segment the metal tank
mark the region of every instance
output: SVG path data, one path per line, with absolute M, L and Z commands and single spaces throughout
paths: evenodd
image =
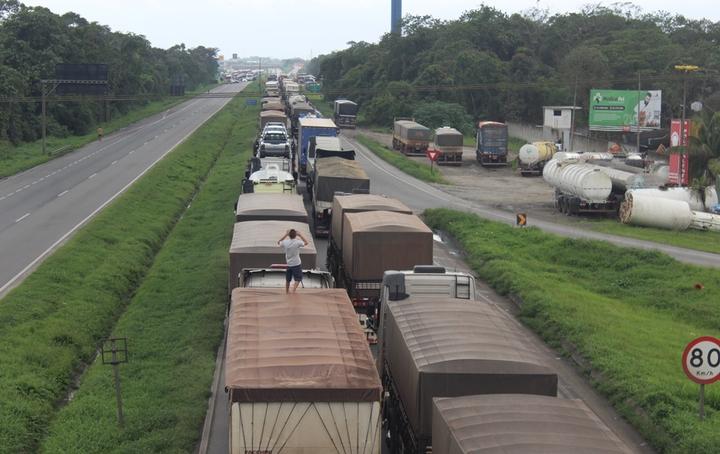
M 610 178 L 597 167 L 578 163 L 570 162 L 564 163 L 553 159 L 546 164 L 543 170 L 543 177 L 545 181 L 562 192 L 573 195 L 585 201 L 596 203 L 603 203 L 608 199 L 612 191 L 612 182 Z
M 632 192 L 654 198 L 658 198 L 682 201 L 686 202 L 692 211 L 706 211 L 706 207 L 701 198 L 698 192 L 689 188 L 679 187 L 670 187 L 672 188 L 652 189 L 632 189 Z M 706 192 L 706 201 L 717 203 L 717 191 L 713 188 L 709 188 Z
M 519 150 L 518 157 L 521 163 L 526 166 L 533 166 L 541 162 L 552 159 L 557 150 L 555 144 L 551 142 L 535 142 L 523 145 Z
M 626 224 L 675 230 L 686 230 L 692 222 L 693 218 L 693 214 L 687 202 L 684 201 L 659 198 L 644 194 L 641 192 L 630 191 L 626 193 L 624 202 L 621 205 L 619 212 L 619 218 L 622 223 Z
M 629 172 L 611 167 L 598 166 L 594 165 L 593 166 L 609 176 L 616 191 L 620 193 L 624 192 L 630 189 L 641 188 L 656 188 L 664 184 L 662 178 L 655 175 Z

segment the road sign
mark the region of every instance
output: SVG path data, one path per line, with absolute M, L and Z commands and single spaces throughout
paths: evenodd
M 247 99 L 246 101 L 246 105 L 250 106 L 254 106 L 257 105 L 257 99 Z
M 527 214 L 525 213 L 517 213 L 516 216 L 516 225 L 522 227 L 526 226 L 527 224 Z
M 441 153 L 441 151 L 436 149 L 427 149 L 426 154 L 429 159 L 433 162 L 437 161 Z
M 716 338 L 708 336 L 704 336 L 694 340 L 687 345 L 683 353 L 682 360 L 683 369 L 686 375 L 693 381 L 699 384 L 710 384 L 720 380 L 720 340 Z

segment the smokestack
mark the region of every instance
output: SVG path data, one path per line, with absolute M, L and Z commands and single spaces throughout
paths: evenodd
M 391 33 L 399 35 L 401 34 L 402 5 L 402 0 L 391 0 Z

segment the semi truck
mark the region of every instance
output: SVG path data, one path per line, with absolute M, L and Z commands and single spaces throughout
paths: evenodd
M 281 123 L 287 127 L 287 117 L 282 110 L 266 110 L 261 112 L 259 116 L 260 122 L 260 130 L 262 131 L 267 123 L 272 122 L 276 122 Z
M 325 236 L 329 235 L 331 223 L 333 200 L 334 196 L 337 192 L 346 193 L 368 193 L 370 189 L 370 179 L 359 162 L 338 157 L 327 157 L 319 159 L 315 162 L 314 181 L 312 185 L 312 194 L 313 208 L 312 212 L 313 224 L 313 230 L 316 236 Z
M 478 125 L 476 139 L 477 143 L 476 148 L 476 160 L 483 166 L 503 166 L 507 165 L 508 146 L 508 129 L 506 124 L 492 121 L 480 121 Z
M 431 139 L 431 133 L 430 129 L 416 122 L 411 118 L 396 118 L 394 121 L 392 146 L 394 150 L 398 150 L 407 155 L 416 155 L 425 156 L 427 150 Z
M 435 130 L 435 138 L 434 140 L 435 148 L 441 151 L 441 153 L 437 161 L 439 165 L 462 165 L 463 145 L 464 138 L 462 133 L 455 129 L 450 127 L 443 127 Z
M 562 161 L 553 158 L 543 168 L 543 179 L 555 188 L 555 205 L 558 211 L 569 216 L 584 213 L 592 213 L 611 214 L 616 213 L 622 200 L 622 194 L 614 192 L 611 178 L 597 166 L 587 164 L 570 159 Z
M 382 389 L 369 347 L 347 295 L 343 289 L 305 289 L 289 295 L 282 289 L 254 288 L 237 288 L 232 293 L 225 358 L 225 388 L 228 397 L 229 453 L 236 454 L 281 452 L 285 454 L 336 454 L 340 452 L 380 454 L 382 434 L 380 414 L 380 404 Z
M 297 143 L 298 167 L 301 178 L 307 176 L 307 167 L 308 151 L 311 137 L 336 137 L 338 134 L 338 129 L 336 125 L 331 119 L 319 118 L 300 118 L 298 121 L 298 139 Z
M 542 175 L 544 165 L 551 160 L 558 150 L 554 142 L 533 142 L 522 146 L 518 153 L 518 158 L 521 176 Z
M 403 300 L 391 301 L 383 305 L 381 318 L 382 328 L 379 337 L 378 368 L 384 388 L 383 418 L 386 422 L 386 436 L 391 453 L 424 454 L 432 448 L 432 407 L 434 398 L 486 394 L 520 394 L 557 396 L 558 375 L 545 365 L 539 352 L 507 315 L 493 305 L 464 301 L 454 298 L 410 296 Z
M 246 178 L 242 180 L 242 193 L 277 193 L 292 194 L 296 193 L 296 182 L 295 175 L 288 171 L 282 170 L 282 163 L 274 162 L 266 164 L 267 166 L 249 174 Z
M 334 113 L 333 117 L 336 124 L 341 128 L 346 128 L 355 129 L 357 117 L 358 108 L 357 104 L 349 100 L 342 99 L 338 100 L 335 100 L 333 104 L 334 109 Z
M 355 160 L 355 150 L 345 148 L 341 145 L 339 137 L 325 137 L 317 136 L 310 138 L 310 142 L 308 150 L 307 165 L 307 177 L 306 182 L 308 193 L 312 196 L 312 186 L 314 182 L 315 163 L 317 159 L 321 159 L 327 157 L 337 157 L 350 160 Z
M 291 132 L 293 136 L 298 137 L 299 131 L 299 122 L 301 118 L 310 117 L 314 117 L 315 111 L 314 107 L 308 102 L 299 101 L 294 103 L 289 106 L 289 113 L 291 125 Z
M 448 271 L 445 267 L 432 265 L 416 265 L 410 270 L 394 271 L 385 271 L 382 282 L 380 301 L 381 305 L 385 302 L 404 298 L 408 296 L 434 296 L 454 298 L 459 300 L 476 301 L 476 284 L 474 276 L 467 273 L 455 271 Z

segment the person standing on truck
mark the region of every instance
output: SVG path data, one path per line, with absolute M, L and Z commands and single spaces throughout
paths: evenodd
M 286 293 L 289 293 L 290 282 L 294 279 L 293 292 L 295 292 L 303 277 L 302 272 L 302 266 L 300 256 L 300 249 L 308 245 L 308 241 L 298 232 L 294 229 L 290 229 L 278 242 L 285 252 L 287 266 L 286 275 Z

